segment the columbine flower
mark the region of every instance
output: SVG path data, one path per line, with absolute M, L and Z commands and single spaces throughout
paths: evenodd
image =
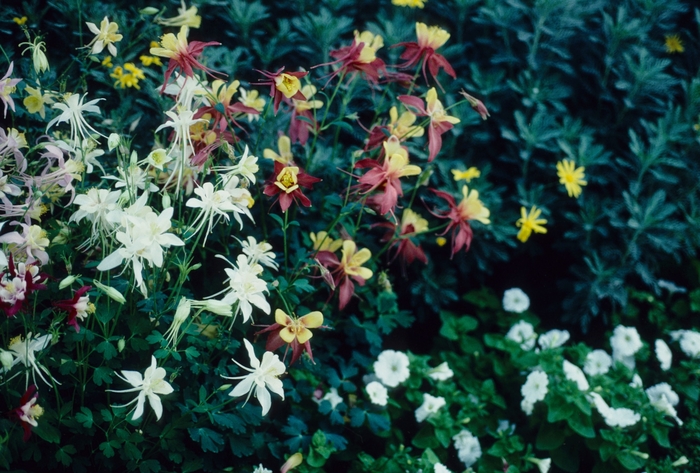
M 582 370 L 577 366 L 573 364 L 566 360 L 563 360 L 563 370 L 567 379 L 572 381 L 576 383 L 579 390 L 583 391 L 587 391 L 590 386 Z
M 630 409 L 626 408 L 610 408 L 607 404 L 597 392 L 592 392 L 589 395 L 592 402 L 603 418 L 606 424 L 611 427 L 618 427 L 623 428 L 631 426 L 637 423 L 641 418 L 640 414 L 636 413 Z
M 459 459 L 464 463 L 467 468 L 474 464 L 481 457 L 482 452 L 479 440 L 470 431 L 465 429 L 452 437 L 455 449 L 457 450 Z
M 547 219 L 540 219 L 541 212 L 542 211 L 533 205 L 529 213 L 528 213 L 525 207 L 521 207 L 521 218 L 516 222 L 516 226 L 521 228 L 516 237 L 523 243 L 527 241 L 532 232 L 545 234 L 548 231 L 542 226 L 547 223 Z
M 377 361 L 375 361 L 373 366 L 376 375 L 384 385 L 391 387 L 395 387 L 406 380 L 410 377 L 409 362 L 408 356 L 401 352 L 390 350 L 385 350 L 379 354 Z
M 531 350 L 535 345 L 537 335 L 534 331 L 533 325 L 525 321 L 521 320 L 510 328 L 510 329 L 506 335 L 506 338 L 520 344 L 521 349 L 526 350 Z
M 175 350 L 177 346 L 177 342 L 181 326 L 188 318 L 190 314 L 192 306 L 192 301 L 187 299 L 186 297 L 182 297 L 179 302 L 174 315 L 172 324 L 164 334 L 168 346 L 172 345 Z M 227 307 L 231 307 L 227 305 Z
M 386 406 L 388 401 L 388 392 L 385 386 L 378 381 L 373 381 L 368 383 L 365 389 L 370 398 L 370 400 L 373 404 L 381 406 Z
M 526 401 L 534 404 L 535 402 L 543 400 L 548 392 L 548 386 L 549 382 L 547 374 L 542 371 L 534 371 L 529 374 L 525 383 L 521 388 L 521 393 Z
M 10 412 L 10 415 L 20 420 L 24 431 L 23 440 L 25 442 L 31 437 L 31 427 L 38 427 L 37 419 L 44 413 L 44 409 L 39 405 L 37 404 L 38 396 L 36 385 L 30 385 L 20 400 L 20 406 Z
M 299 451 L 289 457 L 285 462 L 280 469 L 280 473 L 286 473 L 300 465 L 303 461 L 303 456 Z
M 316 233 L 313 232 L 309 233 L 309 237 L 313 245 L 313 249 L 317 252 L 324 251 L 328 251 L 333 253 L 340 249 L 343 244 L 343 240 L 341 239 L 334 240 L 326 231 L 321 231 Z
M 386 68 L 384 61 L 376 57 L 376 52 L 383 47 L 383 38 L 368 31 L 360 32 L 356 30 L 354 33 L 354 39 L 351 45 L 330 52 L 329 55 L 337 60 L 331 62 L 317 65 L 312 68 L 334 65 L 340 63 L 340 66 L 330 74 L 329 81 L 338 74 L 344 74 L 352 72 L 359 72 L 364 74 L 368 81 L 373 83 L 377 83 L 380 75 Z
M 238 255 L 236 264 L 228 262 L 234 269 L 228 268 L 224 269 L 228 277 L 224 282 L 229 287 L 209 297 L 214 297 L 222 293 L 226 293 L 222 301 L 230 305 L 237 304 L 237 308 L 232 321 L 232 325 L 239 313 L 243 313 L 243 322 L 247 322 L 250 318 L 252 314 L 252 306 L 254 305 L 268 315 L 270 312 L 270 306 L 265 298 L 264 293 L 268 292 L 267 287 L 267 283 L 258 276 L 263 272 L 263 268 L 258 264 L 250 264 L 245 255 Z M 224 256 L 216 255 L 221 259 L 228 261 Z
M 671 54 L 678 53 L 684 53 L 684 47 L 679 35 L 677 34 L 672 35 L 665 35 L 665 47 L 667 52 Z
M 475 110 L 481 116 L 482 120 L 486 120 L 490 115 L 486 107 L 481 100 L 475 98 L 462 89 L 459 93 L 468 101 L 473 110 Z
M 36 74 L 39 74 L 49 70 L 49 65 L 45 53 L 46 48 L 45 46 L 45 42 L 41 41 L 39 37 L 35 37 L 34 42 L 26 42 L 20 43 L 20 47 L 26 45 L 26 47 L 22 54 L 24 54 L 28 51 L 31 51 L 32 55 L 33 66 Z
M 68 314 L 67 324 L 73 326 L 76 332 L 80 332 L 80 328 L 78 324 L 78 320 L 84 320 L 88 315 L 95 312 L 95 306 L 89 301 L 89 297 L 85 295 L 92 287 L 90 286 L 83 286 L 77 290 L 74 296 L 71 300 L 66 300 L 53 302 L 53 305 L 64 311 Z
M 476 220 L 485 225 L 490 224 L 490 212 L 479 198 L 479 192 L 473 189 L 470 192 L 466 185 L 462 187 L 462 194 L 463 198 L 459 205 L 457 205 L 453 196 L 443 191 L 433 190 L 436 195 L 446 201 L 449 206 L 449 210 L 438 214 L 431 212 L 437 217 L 451 220 L 442 235 L 452 231 L 452 246 L 451 257 L 463 247 L 468 251 L 473 237 L 473 231 L 469 222 L 472 220 Z
M 100 114 L 100 109 L 95 103 L 105 99 L 101 98 L 92 100 L 86 103 L 83 102 L 87 95 L 71 94 L 64 98 L 64 103 L 56 103 L 51 108 L 63 111 L 60 115 L 49 122 L 47 126 L 47 132 L 55 124 L 64 122 L 68 122 L 71 128 L 71 141 L 76 144 L 79 135 L 81 140 L 85 140 L 89 138 L 90 132 L 103 136 L 90 125 L 89 125 L 83 116 L 84 113 L 88 112 Z
M 583 166 L 576 168 L 573 160 L 565 160 L 558 162 L 556 166 L 557 174 L 560 179 L 559 183 L 564 185 L 569 197 L 578 198 L 582 191 L 582 187 L 588 183 L 584 180 L 585 176 L 584 172 L 585 168 Z
M 475 167 L 471 167 L 464 171 L 456 169 L 451 170 L 453 177 L 455 181 L 464 180 L 468 183 L 475 178 L 479 178 L 481 174 L 479 170 Z
M 41 89 L 36 89 L 28 86 L 24 88 L 28 95 L 28 96 L 22 100 L 24 105 L 30 113 L 38 113 L 42 119 L 45 119 L 45 105 L 53 104 L 54 101 L 50 94 L 42 94 Z
M 583 369 L 585 373 L 590 376 L 603 375 L 607 373 L 612 365 L 612 358 L 603 350 L 597 349 L 592 351 L 587 355 Z
M 519 288 L 512 288 L 505 291 L 502 302 L 503 308 L 506 311 L 510 312 L 521 313 L 529 309 L 530 302 L 529 297 Z
M 278 139 L 278 148 L 279 154 L 273 150 L 269 148 L 264 149 L 263 153 L 263 157 L 267 159 L 271 159 L 284 165 L 288 165 L 293 163 L 294 158 L 291 149 L 291 139 L 285 135 L 280 135 Z
M 423 403 L 415 412 L 415 416 L 418 423 L 423 422 L 425 419 L 434 414 L 442 407 L 447 403 L 443 397 L 435 397 L 429 394 L 425 393 L 423 395 Z
M 539 344 L 542 349 L 551 349 L 556 348 L 563 345 L 570 337 L 569 331 L 564 330 L 560 330 L 554 329 L 539 336 L 538 341 Z
M 243 88 L 240 88 L 239 91 L 240 96 L 238 100 L 245 106 L 255 110 L 259 113 L 248 113 L 247 116 L 249 122 L 256 121 L 259 119 L 260 112 L 262 112 L 265 106 L 265 99 L 259 96 L 259 92 L 255 90 L 248 91 Z
M 307 100 L 301 91 L 301 84 L 299 79 L 306 76 L 309 72 L 297 72 L 283 73 L 284 66 L 274 73 L 256 70 L 265 76 L 269 80 L 261 80 L 259 85 L 270 85 L 270 95 L 273 99 L 273 105 L 274 113 L 276 114 L 283 97 L 288 99 Z
M 210 182 L 206 182 L 201 186 L 195 188 L 194 193 L 201 199 L 191 198 L 185 203 L 186 207 L 197 208 L 201 209 L 192 225 L 194 227 L 192 237 L 202 229 L 206 221 L 207 225 L 203 245 L 206 245 L 207 236 L 213 231 L 213 226 L 219 222 L 223 217 L 228 223 L 230 219 L 226 212 L 236 212 L 238 208 L 230 199 L 230 194 L 224 190 L 214 190 L 214 186 Z
M 635 364 L 634 355 L 643 347 L 642 342 L 636 328 L 632 327 L 627 327 L 619 325 L 614 330 L 613 335 L 610 339 L 610 343 L 612 348 L 613 353 L 612 357 L 614 361 L 619 361 L 629 368 L 634 369 Z
M 453 377 L 454 373 L 449 367 L 448 362 L 444 362 L 439 365 L 428 372 L 428 376 L 432 379 L 439 381 L 444 381 Z
M 672 353 L 666 342 L 658 338 L 655 342 L 655 353 L 663 371 L 666 371 L 670 369 L 672 362 Z
M 306 100 L 291 99 L 293 104 L 293 109 L 290 121 L 289 135 L 292 142 L 298 142 L 304 146 L 308 140 L 310 132 L 316 133 L 318 129 L 314 110 L 318 110 L 323 106 L 323 102 L 319 100 L 311 100 L 317 91 L 316 87 L 310 84 L 302 86 L 301 92 L 306 98 Z M 304 116 L 305 120 L 297 118 Z
M 416 30 L 417 42 L 406 42 L 395 45 L 394 47 L 403 46 L 407 49 L 399 56 L 407 61 L 398 67 L 405 69 L 417 64 L 423 59 L 422 68 L 423 75 L 427 84 L 426 65 L 434 80 L 439 84 L 437 76 L 441 68 L 454 79 L 456 75 L 455 71 L 444 57 L 435 51 L 445 44 L 450 37 L 449 33 L 443 29 L 436 26 L 428 27 L 425 23 L 416 22 Z
M 390 230 L 382 237 L 381 241 L 386 242 L 393 241 L 390 248 L 395 248 L 394 258 L 401 256 L 402 265 L 411 264 L 415 259 L 427 264 L 427 257 L 419 245 L 416 245 L 411 238 L 428 230 L 428 222 L 418 214 L 410 209 L 404 209 L 402 214 L 398 237 L 395 236 L 397 226 L 391 222 L 385 222 L 376 225 L 386 227 Z
M 329 251 L 319 251 L 317 254 L 318 261 L 329 270 L 333 278 L 334 286 L 339 288 L 339 308 L 342 310 L 349 302 L 354 293 L 354 281 L 363 286 L 367 280 L 373 276 L 373 271 L 362 266 L 371 259 L 371 253 L 369 249 L 364 248 L 358 251 L 354 240 L 343 240 L 341 261 L 339 261 L 335 255 Z
M 137 398 L 124 405 L 116 405 L 112 407 L 127 407 L 136 402 L 136 406 L 131 420 L 139 419 L 144 411 L 144 404 L 147 397 L 149 403 L 156 415 L 158 421 L 161 417 L 163 412 L 162 403 L 158 395 L 167 395 L 173 392 L 172 386 L 164 379 L 166 375 L 165 369 L 161 367 L 157 367 L 157 361 L 153 355 L 151 358 L 151 364 L 145 371 L 142 376 L 140 372 L 122 370 L 121 375 L 117 374 L 119 378 L 133 386 L 133 388 L 122 390 L 109 390 L 107 391 L 119 393 L 138 392 Z
M 171 33 L 167 33 L 161 37 L 160 47 L 154 47 L 150 49 L 150 54 L 154 56 L 164 57 L 170 59 L 168 66 L 165 73 L 164 83 L 161 89 L 162 94 L 173 72 L 178 68 L 188 77 L 193 77 L 194 73 L 193 69 L 199 69 L 210 75 L 214 75 L 218 73 L 201 64 L 197 59 L 202 53 L 205 47 L 210 46 L 217 46 L 221 44 L 217 42 L 207 42 L 193 41 L 188 43 L 187 37 L 189 29 L 188 26 L 182 25 L 177 37 Z
M 310 343 L 313 333 L 308 329 L 321 327 L 323 323 L 323 314 L 318 311 L 311 312 L 301 317 L 290 316 L 280 309 L 276 309 L 275 318 L 276 323 L 256 333 L 256 335 L 264 333 L 268 333 L 266 348 L 267 351 L 273 351 L 285 344 L 292 347 L 292 358 L 290 365 L 294 364 L 301 355 L 303 351 L 307 352 L 313 362 L 313 357 Z
M 259 243 L 253 236 L 248 236 L 245 241 L 239 241 L 241 244 L 243 253 L 247 256 L 250 264 L 256 264 L 258 263 L 272 269 L 278 269 L 278 264 L 275 260 L 275 253 L 271 251 L 272 249 L 272 245 L 264 241 Z
M 278 356 L 269 351 L 265 351 L 261 362 L 256 356 L 253 346 L 247 339 L 243 339 L 247 351 L 249 356 L 251 368 L 245 367 L 235 360 L 231 360 L 241 368 L 251 374 L 233 377 L 221 376 L 226 379 L 239 379 L 243 380 L 230 392 L 229 396 L 236 397 L 247 395 L 245 402 L 247 403 L 255 388 L 255 396 L 259 401 L 262 407 L 262 416 L 266 415 L 271 406 L 271 397 L 269 391 L 275 392 L 284 400 L 284 393 L 282 381 L 277 378 L 284 374 L 286 370 L 285 364 L 280 361 Z
M 4 104 L 4 113 L 3 117 L 6 118 L 8 104 L 13 113 L 15 110 L 14 102 L 10 94 L 15 93 L 16 85 L 23 80 L 21 79 L 11 79 L 9 78 L 12 73 L 14 64 L 15 63 L 11 62 L 6 73 L 0 80 L 0 99 Z
M 675 407 L 679 402 L 679 397 L 677 393 L 675 393 L 669 384 L 664 382 L 651 387 L 645 390 L 648 397 L 650 404 L 658 411 L 674 418 L 680 426 L 684 423 L 678 418 Z
M 312 189 L 314 184 L 321 181 L 321 179 L 311 176 L 296 166 L 286 166 L 276 161 L 274 167 L 273 180 L 269 180 L 264 189 L 263 194 L 271 197 L 277 195 L 275 202 L 279 201 L 280 207 L 283 212 L 286 212 L 293 202 L 308 207 L 312 205 L 310 200 L 302 193 L 301 187 Z
M 201 16 L 197 15 L 198 9 L 194 5 L 189 8 L 186 7 L 184 0 L 181 0 L 181 6 L 178 10 L 178 15 L 170 18 L 157 18 L 155 22 L 162 25 L 171 27 L 186 26 L 193 28 L 199 28 L 201 24 Z
M 32 372 L 33 383 L 36 384 L 36 373 L 47 385 L 51 386 L 42 373 L 46 374 L 51 380 L 59 384 L 51 375 L 47 369 L 36 360 L 35 352 L 43 350 L 49 346 L 53 336 L 49 334 L 32 338 L 32 334 L 30 331 L 25 339 L 20 336 L 15 337 L 11 339 L 8 348 L 10 352 L 14 355 L 13 366 L 21 363 L 26 368 L 30 368 Z M 27 370 L 26 375 L 26 386 L 28 386 L 29 373 Z
M 442 144 L 442 134 L 453 128 L 453 125 L 461 121 L 457 118 L 447 114 L 440 100 L 438 99 L 436 90 L 433 86 L 426 94 L 425 105 L 421 98 L 405 95 L 398 96 L 399 100 L 407 106 L 413 107 L 418 112 L 417 116 L 425 116 L 430 117 L 430 123 L 428 127 L 428 140 L 429 156 L 428 161 L 431 162 L 440 151 Z
M 94 23 L 86 22 L 89 29 L 92 33 L 96 35 L 86 47 L 92 47 L 91 54 L 95 55 L 101 53 L 106 46 L 111 55 L 117 57 L 117 50 L 114 43 L 121 41 L 123 37 L 122 35 L 117 33 L 119 27 L 116 22 L 110 22 L 107 16 L 101 21 L 99 29 Z

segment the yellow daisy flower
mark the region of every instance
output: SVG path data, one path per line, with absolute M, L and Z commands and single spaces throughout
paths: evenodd
M 541 212 L 542 211 L 533 205 L 529 213 L 528 213 L 525 207 L 521 207 L 521 218 L 516 222 L 516 226 L 521 228 L 516 237 L 523 243 L 527 241 L 532 232 L 545 234 L 548 231 L 542 226 L 547 223 L 547 219 L 540 219 Z
M 583 166 L 576 168 L 574 161 L 568 160 L 564 160 L 556 164 L 557 174 L 560 179 L 560 183 L 564 185 L 570 198 L 571 197 L 578 198 L 582 191 L 581 187 L 587 185 L 587 181 L 584 180 L 585 176 L 584 172 L 585 168 Z

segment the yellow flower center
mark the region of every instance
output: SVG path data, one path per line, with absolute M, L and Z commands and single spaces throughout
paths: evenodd
M 275 185 L 288 194 L 299 188 L 298 183 L 297 176 L 299 171 L 299 167 L 285 167 L 279 174 L 275 183 Z

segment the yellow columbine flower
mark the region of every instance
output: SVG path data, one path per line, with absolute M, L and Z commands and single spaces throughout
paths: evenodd
M 417 22 L 416 25 L 416 33 L 419 46 L 424 48 L 429 47 L 436 50 L 447 42 L 451 35 L 445 30 L 439 27 L 435 26 L 428 27 L 425 23 Z
M 274 184 L 283 191 L 288 194 L 298 189 L 299 188 L 298 181 L 297 177 L 299 172 L 299 168 L 294 166 L 285 166 L 282 170 L 278 175 L 276 180 Z
M 371 279 L 373 272 L 369 269 L 361 266 L 371 258 L 371 254 L 370 250 L 365 248 L 358 251 L 355 242 L 352 240 L 344 240 L 342 247 L 341 267 L 343 268 L 345 274 L 349 276 L 357 276 L 365 280 Z
M 238 90 L 240 83 L 238 80 L 233 80 L 231 84 L 227 85 L 225 81 L 217 79 L 212 82 L 211 89 L 214 93 L 218 102 L 229 105 L 233 96 Z
M 294 96 L 301 88 L 301 84 L 298 78 L 294 76 L 284 73 L 282 73 L 274 78 L 276 89 L 282 93 L 286 98 L 290 98 Z
M 313 311 L 299 318 L 290 316 L 280 309 L 276 309 L 275 318 L 276 323 L 284 327 L 279 333 L 281 339 L 290 344 L 296 339 L 299 344 L 303 344 L 312 338 L 313 335 L 309 328 L 319 328 L 323 323 L 323 314 L 319 311 Z
M 521 228 L 516 237 L 523 243 L 527 241 L 532 232 L 545 234 L 548 231 L 542 226 L 547 223 L 547 219 L 540 219 L 541 212 L 542 211 L 535 206 L 533 206 L 528 214 L 525 207 L 521 207 L 521 218 L 516 222 L 516 226 Z
M 239 100 L 242 104 L 246 106 L 254 109 L 258 111 L 258 112 L 262 112 L 266 103 L 265 99 L 259 96 L 259 92 L 256 90 L 252 90 L 248 91 L 240 87 L 240 96 Z M 248 114 L 248 122 L 259 120 L 259 114 Z
M 99 28 L 93 23 L 87 22 L 88 29 L 94 34 L 96 35 L 86 47 L 91 47 L 91 55 L 99 54 L 106 47 L 111 55 L 117 57 L 117 50 L 114 43 L 121 41 L 123 37 L 118 31 L 119 25 L 115 22 L 110 22 L 107 16 L 105 16 L 101 23 Z
M 414 226 L 412 234 L 417 234 L 422 233 L 428 230 L 428 223 L 426 219 L 422 217 L 417 213 L 409 209 L 405 209 L 402 214 L 401 227 L 402 231 L 410 225 Z
M 319 100 L 309 100 L 314 96 L 317 91 L 317 89 L 314 85 L 308 84 L 303 86 L 301 90 L 302 94 L 306 97 L 306 100 L 302 100 L 292 99 L 293 104 L 297 112 L 300 112 L 322 108 L 323 102 Z
M 293 156 L 291 150 L 291 142 L 290 138 L 285 135 L 281 135 L 278 140 L 278 146 L 279 154 L 271 149 L 264 149 L 263 153 L 263 157 L 268 159 L 272 159 L 276 161 L 286 165 L 293 161 Z
M 490 224 L 490 212 L 479 199 L 479 192 L 473 189 L 470 192 L 466 184 L 462 189 L 463 199 L 457 207 L 463 220 L 476 220 L 486 225 Z
M 451 170 L 453 177 L 455 181 L 464 180 L 469 183 L 472 179 L 480 177 L 480 171 L 475 167 L 471 167 L 465 171 L 454 169 Z
M 440 100 L 438 99 L 436 90 L 433 86 L 426 94 L 426 110 L 431 119 L 431 124 L 438 124 L 442 122 L 447 122 L 451 124 L 455 124 L 460 122 L 460 119 L 447 115 L 447 114 Z
M 30 113 L 38 113 L 42 119 L 45 119 L 45 105 L 55 103 L 49 94 L 43 94 L 40 89 L 27 86 L 24 90 L 29 94 L 23 101 L 24 105 Z
M 187 52 L 188 44 L 187 36 L 188 34 L 188 26 L 182 26 L 176 37 L 173 33 L 168 33 L 162 36 L 161 39 L 160 44 L 150 49 L 150 54 L 155 56 L 164 57 L 170 59 L 179 55 Z
M 181 6 L 178 10 L 178 15 L 170 18 L 157 18 L 156 23 L 166 26 L 174 27 L 181 26 L 187 26 L 193 28 L 199 28 L 201 24 L 201 16 L 197 15 L 198 9 L 194 5 L 189 8 L 186 7 L 184 0 L 181 0 Z
M 324 231 L 321 231 L 317 233 L 311 232 L 309 236 L 313 244 L 313 249 L 316 251 L 327 251 L 334 252 L 341 248 L 343 244 L 343 240 L 341 239 L 333 240 L 328 233 Z
M 395 106 L 390 109 L 390 122 L 387 127 L 389 132 L 401 140 L 414 137 L 421 137 L 424 133 L 424 129 L 420 126 L 414 125 L 417 118 L 416 115 L 409 111 L 406 111 L 399 116 L 397 108 Z
M 684 47 L 680 38 L 678 34 L 672 35 L 665 35 L 665 43 L 666 51 L 671 54 L 676 53 L 684 53 Z
M 27 21 L 29 19 L 25 16 L 20 17 L 15 17 L 12 19 L 16 24 L 20 26 L 24 25 Z
M 364 43 L 363 49 L 361 51 L 358 61 L 365 64 L 369 64 L 376 60 L 376 52 L 384 45 L 382 36 L 378 35 L 375 35 L 369 31 L 365 31 L 360 33 L 356 30 L 354 33 L 355 40 L 357 44 Z
M 420 8 L 420 9 L 424 8 L 425 2 L 427 0 L 392 0 L 392 4 L 396 6 L 401 6 L 413 8 Z
M 560 183 L 564 185 L 570 198 L 571 197 L 578 198 L 582 191 L 581 186 L 587 185 L 587 181 L 584 180 L 585 176 L 584 172 L 585 168 L 583 166 L 576 168 L 573 160 L 564 160 L 556 164 L 557 174 L 560 179 Z

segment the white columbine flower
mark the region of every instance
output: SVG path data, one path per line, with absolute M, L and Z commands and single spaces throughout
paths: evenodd
M 666 342 L 658 338 L 655 342 L 655 353 L 663 371 L 666 371 L 670 369 L 672 362 L 672 353 Z
M 502 304 L 505 311 L 519 313 L 526 311 L 529 307 L 530 303 L 529 297 L 519 288 L 513 288 L 505 291 Z
M 436 413 L 442 407 L 447 403 L 443 397 L 435 397 L 429 394 L 425 393 L 423 395 L 423 403 L 415 412 L 415 416 L 418 423 L 422 422 L 428 417 Z
M 454 446 L 458 453 L 459 459 L 464 463 L 467 468 L 474 464 L 481 457 L 482 453 L 480 443 L 477 437 L 474 436 L 470 431 L 465 429 L 453 436 Z
M 572 381 L 576 383 L 579 390 L 583 391 L 587 391 L 590 387 L 588 382 L 583 371 L 579 367 L 568 361 L 564 359 L 563 364 L 563 370 L 567 379 Z
M 81 140 L 85 140 L 89 138 L 91 132 L 102 135 L 88 124 L 83 116 L 85 112 L 100 113 L 100 108 L 95 104 L 104 98 L 95 99 L 83 104 L 83 100 L 86 98 L 87 94 L 81 96 L 80 94 L 71 94 L 63 99 L 65 103 L 56 103 L 51 107 L 62 111 L 60 115 L 49 122 L 47 126 L 47 130 L 57 123 L 68 122 L 71 128 L 71 139 L 72 143 L 77 143 L 79 135 Z
M 13 366 L 21 363 L 26 368 L 31 369 L 34 384 L 36 384 L 36 375 L 38 374 L 41 380 L 49 386 L 51 386 L 42 373 L 42 372 L 57 384 L 60 384 L 51 375 L 47 368 L 37 361 L 35 353 L 45 349 L 50 345 L 52 338 L 52 334 L 48 334 L 41 336 L 33 337 L 30 331 L 25 338 L 18 336 L 11 339 L 8 347 L 10 352 L 14 357 L 11 366 Z M 26 376 L 25 389 L 28 387 L 29 371 L 27 371 Z
M 119 199 L 121 195 L 121 191 L 111 191 L 104 189 L 90 188 L 86 194 L 79 194 L 72 203 L 80 208 L 70 217 L 69 221 L 79 222 L 85 218 L 92 223 L 92 230 L 88 239 L 81 246 L 89 246 L 96 242 L 100 237 L 108 234 L 113 230 L 114 225 L 107 217 L 109 213 L 120 209 L 119 203 Z
M 386 406 L 388 401 L 388 391 L 384 385 L 377 381 L 373 381 L 366 385 L 366 391 L 370 398 L 370 400 L 373 404 L 381 406 Z
M 548 392 L 548 387 L 549 381 L 546 373 L 542 371 L 534 371 L 529 374 L 525 383 L 521 388 L 521 393 L 526 401 L 533 403 L 543 400 Z
M 233 397 L 237 397 L 247 395 L 245 402 L 247 402 L 255 388 L 255 396 L 259 401 L 262 407 L 262 416 L 266 415 L 271 406 L 271 396 L 269 391 L 275 392 L 284 400 L 284 394 L 282 381 L 277 378 L 286 372 L 286 367 L 276 354 L 266 351 L 263 356 L 261 362 L 256 356 L 253 346 L 247 339 L 243 339 L 250 360 L 251 368 L 245 367 L 235 360 L 231 360 L 241 368 L 249 372 L 247 375 L 232 377 L 221 376 L 226 379 L 241 379 L 242 381 L 233 389 L 229 395 Z
M 272 269 L 278 269 L 278 264 L 275 260 L 275 253 L 271 251 L 272 249 L 272 245 L 264 241 L 258 243 L 256 239 L 252 236 L 248 236 L 246 240 L 240 241 L 243 253 L 247 256 L 250 264 L 254 264 L 258 263 Z
M 163 411 L 162 405 L 159 395 L 166 395 L 173 392 L 172 386 L 165 380 L 166 372 L 164 368 L 157 366 L 157 362 L 154 356 L 152 356 L 151 363 L 142 376 L 140 372 L 122 370 L 121 375 L 116 374 L 120 378 L 134 387 L 124 390 L 107 390 L 118 393 L 138 392 L 137 397 L 133 400 L 126 404 L 112 407 L 126 407 L 136 402 L 136 406 L 131 420 L 135 420 L 141 417 L 144 411 L 144 404 L 147 397 L 151 407 L 154 411 L 158 420 L 161 418 Z
M 232 324 L 239 313 L 243 313 L 243 322 L 247 322 L 251 317 L 253 304 L 267 314 L 269 314 L 271 309 L 264 295 L 268 291 L 266 282 L 258 276 L 263 272 L 263 268 L 258 264 L 249 264 L 245 255 L 238 255 L 237 260 L 237 264 L 230 263 L 234 269 L 226 268 L 225 271 L 228 277 L 223 284 L 229 284 L 227 288 L 209 297 L 214 297 L 220 294 L 225 293 L 222 301 L 230 305 L 237 304 L 237 307 Z M 216 256 L 228 262 L 226 258 L 221 255 Z
M 410 363 L 408 357 L 404 353 L 392 350 L 384 350 L 378 357 L 373 366 L 376 375 L 384 385 L 391 387 L 395 387 L 406 380 L 410 375 L 409 365 Z
M 448 362 L 444 362 L 439 365 L 428 372 L 428 376 L 432 379 L 439 381 L 444 381 L 453 377 L 454 373 L 449 367 Z
M 164 334 L 164 338 L 168 341 L 167 346 L 171 345 L 176 349 L 181 326 L 188 318 L 190 314 L 192 306 L 192 302 L 185 297 L 182 297 L 179 302 L 174 315 L 172 324 Z
M 603 349 L 597 349 L 592 351 L 587 355 L 583 370 L 588 376 L 603 375 L 607 373 L 612 365 L 612 358 Z
M 614 330 L 613 335 L 610 339 L 613 354 L 612 356 L 614 361 L 618 361 L 622 363 L 630 369 L 634 369 L 635 365 L 634 355 L 642 348 L 642 341 L 635 327 L 627 327 L 619 325 Z
M 118 34 L 118 24 L 115 22 L 110 22 L 107 16 L 101 21 L 99 29 L 94 23 L 86 22 L 89 30 L 96 35 L 86 47 L 91 47 L 91 54 L 95 55 L 101 53 L 106 46 L 112 56 L 117 56 L 117 50 L 114 43 L 121 41 L 123 37 L 121 34 Z
M 539 336 L 538 343 L 542 349 L 551 349 L 559 347 L 563 345 L 570 337 L 570 333 L 566 330 L 559 330 L 555 329 L 547 332 Z
M 673 390 L 669 384 L 664 382 L 646 389 L 646 393 L 650 403 L 656 410 L 672 417 L 677 421 L 680 426 L 684 423 L 678 418 L 675 407 L 679 402 L 679 395 Z
M 526 350 L 530 350 L 534 347 L 537 337 L 537 336 L 532 325 L 525 321 L 521 320 L 510 328 L 510 329 L 506 335 L 506 338 L 514 341 L 520 344 L 521 349 Z
M 222 217 L 228 222 L 230 219 L 226 212 L 234 212 L 238 209 L 230 200 L 230 194 L 224 190 L 215 190 L 213 184 L 206 182 L 203 185 L 195 188 L 194 192 L 200 199 L 191 198 L 184 204 L 188 207 L 201 209 L 192 225 L 195 226 L 193 236 L 197 234 L 201 230 L 205 223 L 207 224 L 203 245 L 206 245 L 206 241 L 214 226 Z

